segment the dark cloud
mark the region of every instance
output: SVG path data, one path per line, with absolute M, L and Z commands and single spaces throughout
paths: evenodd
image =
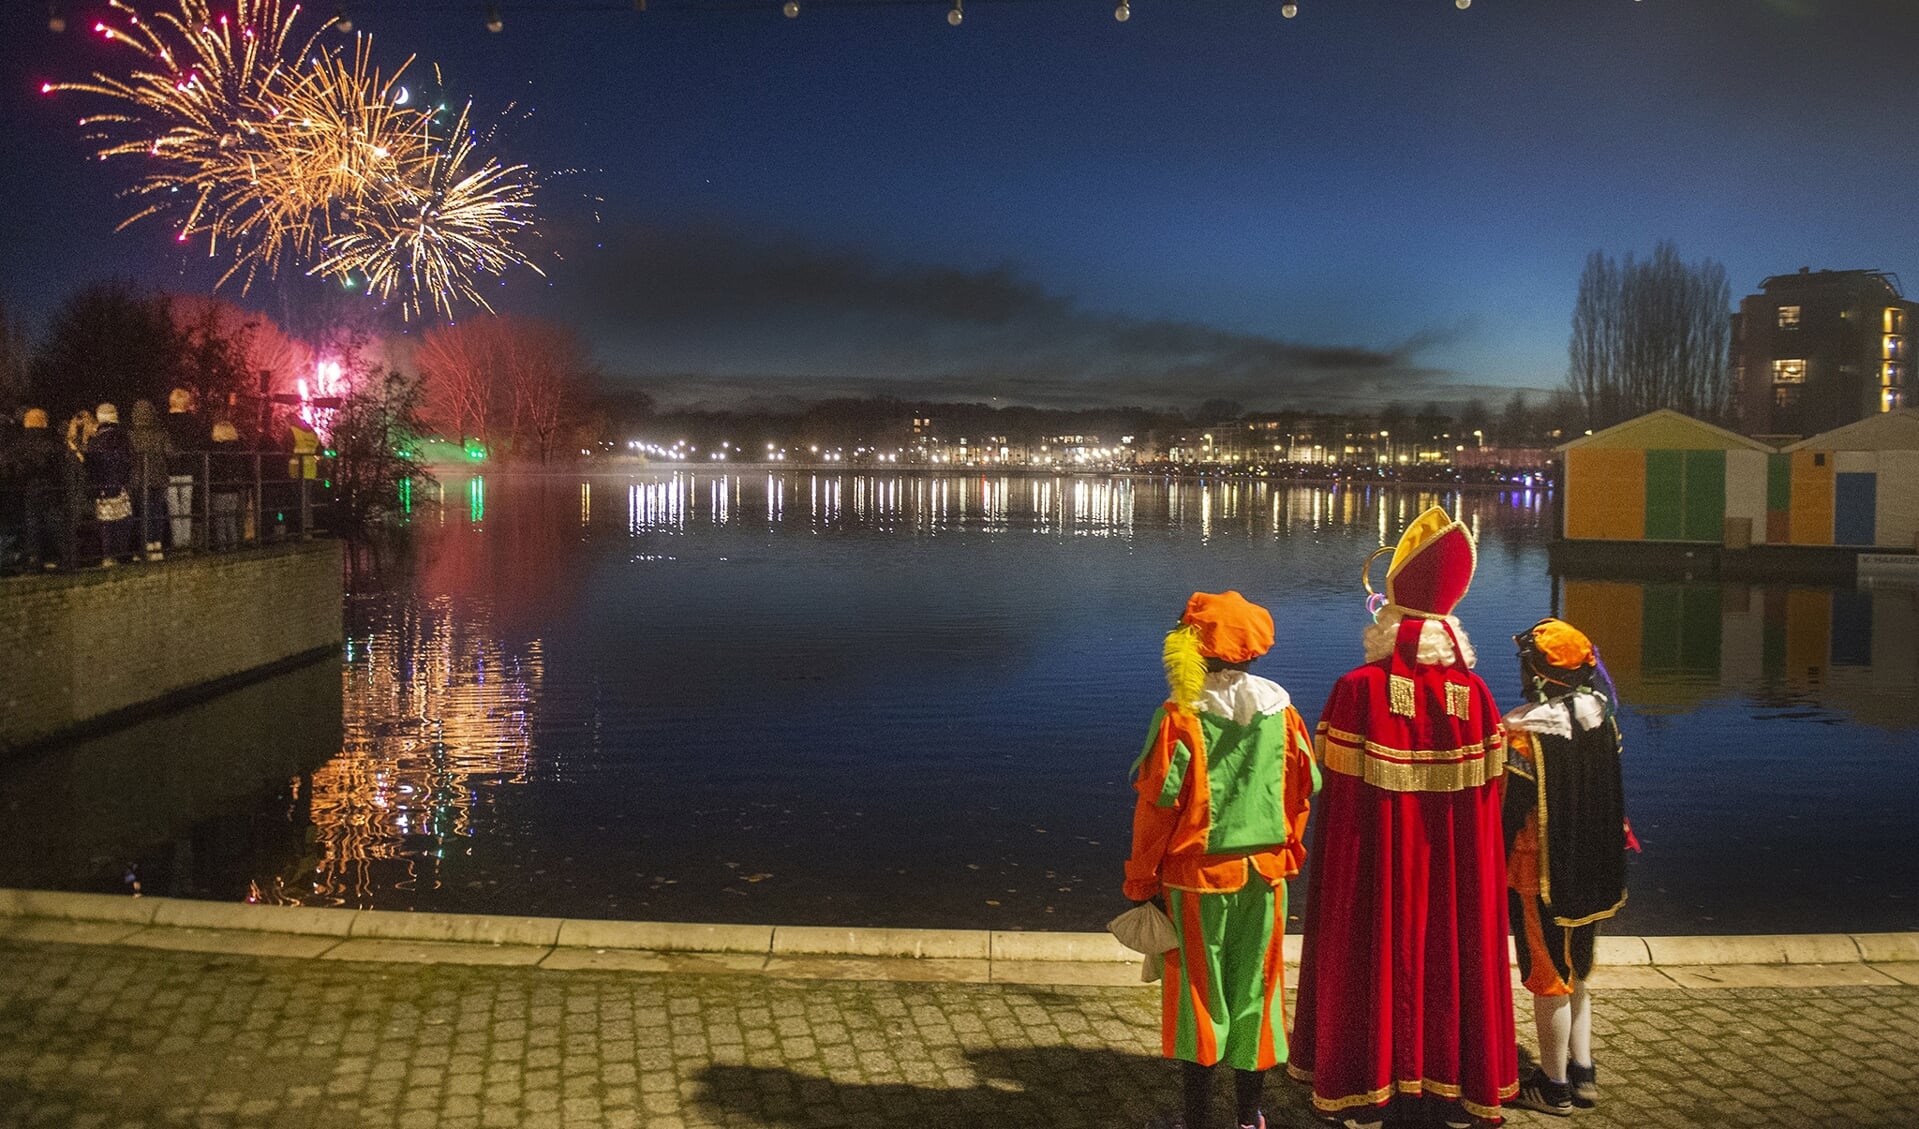
M 1400 344 L 1372 348 L 1291 341 L 1189 321 L 1145 318 L 1087 310 L 1004 266 L 981 270 L 882 262 L 862 252 L 825 248 L 793 239 L 755 239 L 725 230 L 684 233 L 641 232 L 609 245 L 585 266 L 580 304 L 610 374 L 642 380 L 670 402 L 715 402 L 760 397 L 889 394 L 1059 406 L 1182 406 L 1220 396 L 1254 407 L 1350 405 L 1459 396 L 1448 371 L 1421 363 L 1420 355 L 1456 333 L 1427 330 Z

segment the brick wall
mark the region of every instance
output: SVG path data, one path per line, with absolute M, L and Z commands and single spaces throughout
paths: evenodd
M 0 580 L 0 749 L 39 741 L 76 725 L 339 643 L 342 638 L 342 557 L 339 542 L 313 541 L 235 553 L 173 558 L 157 564 Z

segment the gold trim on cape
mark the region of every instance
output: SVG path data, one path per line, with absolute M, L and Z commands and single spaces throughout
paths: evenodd
M 1360 779 L 1373 786 L 1396 792 L 1454 792 L 1480 787 L 1498 778 L 1504 767 L 1504 747 L 1495 732 L 1482 744 L 1454 750 L 1437 750 L 1402 753 L 1368 742 L 1358 743 L 1340 739 L 1347 735 L 1323 725 L 1316 743 L 1320 762 L 1327 769 Z
M 1439 1082 L 1428 1079 L 1398 1080 L 1374 1091 L 1325 1099 L 1315 1092 L 1312 1096 L 1312 1104 L 1318 1111 L 1330 1113 L 1367 1105 L 1384 1105 L 1395 1093 L 1417 1097 L 1430 1094 L 1443 1099 L 1458 1101 L 1470 1114 L 1491 1120 L 1501 1117 L 1501 1107 L 1478 1104 L 1465 1098 L 1459 1085 Z M 1498 1096 L 1502 1102 L 1517 1096 L 1519 1084 L 1515 1081 L 1499 1088 Z M 1297 1080 L 1311 1083 L 1314 1073 L 1298 1068 L 1288 1063 L 1288 1073 Z
M 1576 920 L 1566 920 L 1556 916 L 1552 919 L 1557 926 L 1570 930 L 1611 918 L 1627 903 L 1628 892 L 1622 892 L 1621 899 L 1610 908 Z
M 1546 750 L 1543 743 L 1535 739 L 1533 743 L 1533 766 L 1536 773 L 1535 783 L 1537 824 L 1539 899 L 1546 907 L 1551 905 L 1550 892 L 1549 845 L 1547 819 L 1547 795 Z M 1569 708 L 1567 721 L 1571 721 Z
M 1497 729 L 1487 735 L 1481 743 L 1449 749 L 1411 750 L 1398 748 L 1367 739 L 1359 734 L 1340 729 L 1322 721 L 1318 726 L 1315 743 L 1318 747 L 1328 739 L 1339 745 L 1363 751 L 1369 755 L 1397 761 L 1450 761 L 1489 753 L 1494 748 L 1502 749 L 1500 762 L 1504 762 L 1504 739 Z
M 1411 678 L 1395 674 L 1389 676 L 1389 698 L 1391 713 L 1408 718 L 1416 718 L 1416 702 L 1413 682 Z

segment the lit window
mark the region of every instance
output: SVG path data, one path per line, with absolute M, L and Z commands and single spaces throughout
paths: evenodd
M 1777 409 L 1789 409 L 1798 405 L 1803 386 L 1790 384 L 1782 384 L 1774 386 L 1774 404 Z
M 1884 337 L 1884 347 L 1883 356 L 1887 359 L 1900 359 L 1904 352 L 1904 337 L 1897 335 L 1889 334 Z
M 1795 329 L 1799 327 L 1801 319 L 1801 307 L 1796 304 L 1778 307 L 1778 319 L 1777 323 L 1779 328 Z
M 1806 375 L 1806 361 L 1802 359 L 1779 359 L 1773 361 L 1773 383 L 1778 384 L 1804 384 Z
M 1904 366 L 1897 362 L 1888 362 L 1882 366 L 1882 387 L 1891 388 L 1897 388 L 1903 385 Z
M 1899 334 L 1903 333 L 1904 310 L 1897 307 L 1889 307 L 1884 310 L 1884 332 L 1888 334 Z

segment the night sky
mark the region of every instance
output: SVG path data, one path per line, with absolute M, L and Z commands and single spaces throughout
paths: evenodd
M 1475 0 L 1301 0 L 1298 19 L 1281 19 L 1278 0 L 1137 0 L 1123 25 L 1105 0 L 970 0 L 962 27 L 947 26 L 945 4 L 809 4 L 791 21 L 772 3 L 707 7 L 657 0 L 643 16 L 616 4 L 502 3 L 503 33 L 485 30 L 481 4 L 368 0 L 347 7 L 390 66 L 416 52 L 415 79 L 440 62 L 450 94 L 472 93 L 481 116 L 507 115 L 499 152 L 556 175 L 543 190 L 545 280 L 520 271 L 497 294 L 502 311 L 567 317 L 583 329 L 607 373 L 679 402 L 876 392 L 1049 404 L 1143 403 L 1188 406 L 1218 395 L 1260 408 L 1442 399 L 1560 385 L 1576 279 L 1590 250 L 1648 253 L 1660 237 L 1726 265 L 1735 300 L 1768 275 L 1805 267 L 1919 271 L 1914 73 L 1919 5 L 1901 0 Z M 49 34 L 43 4 L 9 0 L 0 17 L 0 296 L 35 320 L 76 285 L 114 274 L 189 292 L 211 285 L 204 259 L 182 257 L 160 223 L 113 233 L 132 168 L 92 161 L 72 122 L 89 102 L 37 94 L 41 81 L 77 78 L 120 57 L 84 32 L 104 5 L 68 4 L 69 32 Z M 248 300 L 269 310 L 290 299 L 258 290 Z

